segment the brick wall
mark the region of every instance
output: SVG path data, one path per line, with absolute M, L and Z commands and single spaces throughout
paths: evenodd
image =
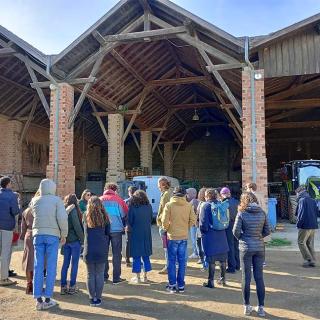
M 256 126 L 256 164 L 257 170 L 256 183 L 258 188 L 257 193 L 266 200 L 261 206 L 266 210 L 267 192 L 267 163 L 265 143 L 265 114 L 264 91 L 264 81 L 263 70 L 256 70 L 255 73 L 259 73 L 263 76 L 258 80 L 254 80 L 255 90 L 255 112 L 256 120 L 255 118 Z M 252 166 L 252 143 L 251 139 L 252 135 L 251 114 L 251 93 L 250 70 L 246 68 L 242 73 L 242 98 L 243 120 L 242 118 L 243 126 L 243 149 L 242 172 L 242 178 L 243 184 L 253 181 Z
M 152 173 L 152 157 L 153 159 L 152 152 L 152 132 L 150 131 L 141 131 L 140 141 L 140 166 L 143 168 L 147 168 L 148 172 L 148 173 Z

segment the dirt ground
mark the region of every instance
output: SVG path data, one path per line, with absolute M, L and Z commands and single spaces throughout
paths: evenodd
M 206 319 L 244 319 L 241 295 L 240 272 L 227 278 L 228 286 L 212 289 L 202 288 L 202 284 L 208 274 L 200 272 L 199 266 L 193 261 L 188 263 L 186 282 L 186 290 L 184 294 L 169 294 L 164 290 L 167 280 L 166 276 L 157 274 L 163 264 L 161 249 L 157 246 L 152 257 L 152 264 L 154 269 L 150 274 L 150 278 L 154 283 L 137 285 L 126 283 L 115 286 L 107 283 L 104 288 L 103 303 L 100 308 L 93 308 L 88 305 L 88 298 L 85 285 L 85 265 L 81 260 L 80 264 L 78 282 L 81 292 L 73 296 L 59 296 L 59 281 L 56 282 L 54 298 L 59 302 L 59 306 L 48 311 L 36 312 L 33 297 L 25 295 L 25 279 L 21 270 L 22 251 L 19 247 L 13 254 L 11 267 L 19 273 L 18 283 L 15 287 L 5 288 L 0 288 L 0 320 L 35 319 L 150 319 L 169 320 Z M 266 305 L 267 319 L 320 319 L 320 267 L 305 269 L 301 266 L 301 258 L 298 252 L 289 252 L 273 250 L 267 250 L 267 264 L 265 271 L 266 295 Z M 123 277 L 129 280 L 132 276 L 131 270 L 123 264 Z M 256 305 L 257 301 L 254 290 L 252 290 L 252 305 Z M 62 260 L 59 255 L 58 280 Z M 253 312 L 253 316 L 246 318 L 258 319 Z

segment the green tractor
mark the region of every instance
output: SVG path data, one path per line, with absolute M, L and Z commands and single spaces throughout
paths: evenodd
M 295 215 L 297 204 L 297 199 L 295 194 L 295 190 L 301 185 L 305 185 L 307 190 L 312 198 L 316 199 L 319 210 L 320 210 L 320 160 L 297 160 L 286 163 L 282 168 L 281 173 L 283 183 L 280 192 L 280 203 L 281 217 L 288 218 L 291 223 L 295 223 L 296 219 Z

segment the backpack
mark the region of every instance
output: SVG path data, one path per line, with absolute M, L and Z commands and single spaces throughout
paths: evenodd
M 230 219 L 229 212 L 229 202 L 227 201 L 223 201 L 225 202 L 212 203 L 211 207 L 213 222 L 212 229 L 217 230 L 224 230 L 228 228 Z

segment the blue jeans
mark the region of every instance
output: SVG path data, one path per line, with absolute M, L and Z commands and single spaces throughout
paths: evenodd
M 196 226 L 192 226 L 190 229 L 190 235 L 192 246 L 192 253 L 198 256 L 199 256 L 199 254 L 197 246 L 197 228 Z
M 75 286 L 77 277 L 79 261 L 80 257 L 81 245 L 80 241 L 74 241 L 76 242 L 66 243 L 64 246 L 63 250 L 64 258 L 62 267 L 61 272 L 61 286 L 67 286 L 67 276 L 70 263 L 71 261 L 70 287 Z
M 54 287 L 56 276 L 57 263 L 59 243 L 59 238 L 55 236 L 47 235 L 36 235 L 33 240 L 34 248 L 34 260 L 33 295 L 35 299 L 39 298 L 43 296 L 46 298 L 51 298 L 53 294 Z M 43 295 L 44 271 L 44 263 L 46 259 L 46 269 L 47 273 L 46 280 L 46 285 L 45 290 Z
M 149 256 L 143 256 L 145 257 L 133 257 L 132 272 L 135 273 L 141 273 L 142 266 L 141 263 L 141 258 L 142 258 L 143 262 L 143 266 L 144 272 L 148 272 L 152 270 L 152 269 Z
M 186 258 L 187 244 L 187 240 L 168 240 L 168 272 L 169 286 L 174 288 L 177 284 L 179 288 L 184 288 L 185 284 L 184 280 L 186 268 Z M 178 261 L 178 272 L 176 272 L 176 261 Z

